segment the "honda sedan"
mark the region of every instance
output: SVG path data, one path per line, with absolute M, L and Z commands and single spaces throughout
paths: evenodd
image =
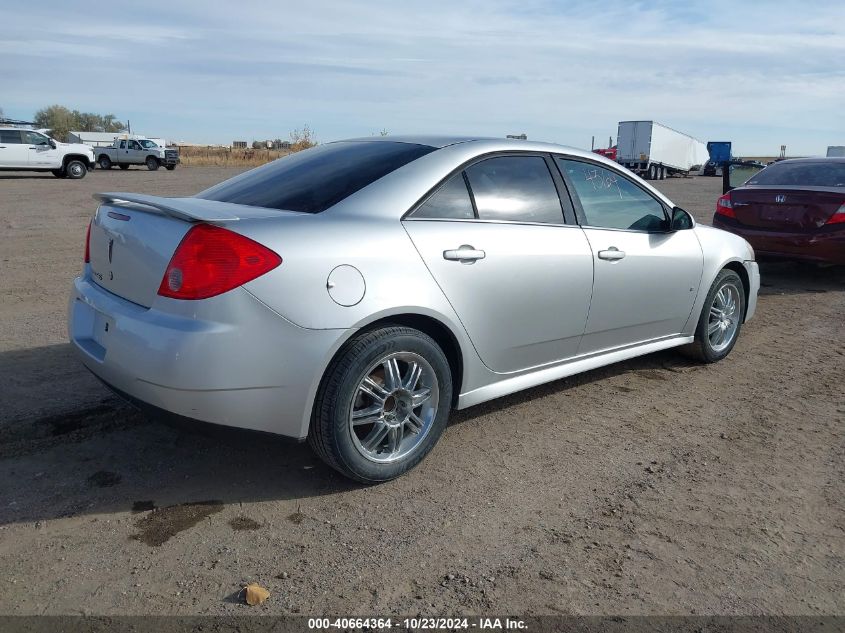
M 331 467 L 360 482 L 379 482 L 396 477 L 423 460 L 441 436 L 451 412 L 513 392 L 651 352 L 682 346 L 706 363 L 727 357 L 755 308 L 760 276 L 751 246 L 741 237 L 695 223 L 691 216 L 645 182 L 602 156 L 551 144 L 498 139 L 389 137 L 327 143 L 242 174 L 189 198 L 167 198 L 127 193 L 97 194 L 100 204 L 89 226 L 83 274 L 74 281 L 69 304 L 69 335 L 82 363 L 116 392 L 145 406 L 212 423 L 265 431 L 306 440 Z

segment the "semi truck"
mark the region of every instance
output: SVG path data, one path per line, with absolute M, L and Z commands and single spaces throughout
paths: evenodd
M 114 140 L 112 146 L 100 147 L 96 148 L 96 163 L 102 169 L 109 169 L 113 166 L 118 166 L 122 169 L 127 169 L 132 165 L 144 165 L 151 171 L 157 170 L 160 166 L 164 166 L 167 170 L 173 170 L 179 162 L 179 155 L 177 149 L 169 149 L 160 146 L 151 139 L 121 137 Z
M 695 138 L 653 121 L 619 121 L 617 140 L 617 162 L 646 179 L 661 180 L 671 175 L 688 175 L 693 168 L 699 168 L 708 161 L 709 157 L 706 145 Z

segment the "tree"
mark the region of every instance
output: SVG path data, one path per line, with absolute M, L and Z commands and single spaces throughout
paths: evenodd
M 315 140 L 313 132 L 306 123 L 302 129 L 296 129 L 290 133 L 291 143 L 290 149 L 294 152 L 300 151 L 317 145 L 317 141 Z
M 33 121 L 36 127 L 52 130 L 52 135 L 59 140 L 65 140 L 70 130 L 96 132 L 121 132 L 126 128 L 113 114 L 101 115 L 94 113 L 73 111 L 63 106 L 57 104 L 41 109 L 36 113 Z

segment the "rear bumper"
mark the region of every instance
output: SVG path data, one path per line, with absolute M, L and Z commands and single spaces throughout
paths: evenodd
M 74 281 L 69 303 L 68 327 L 70 340 L 81 362 L 106 384 L 142 403 L 180 416 L 222 425 L 264 431 L 300 439 L 306 437 L 314 395 L 325 366 L 344 335 L 345 330 L 310 330 L 296 326 L 270 310 L 242 288 L 202 302 L 183 302 L 160 298 L 162 305 L 146 308 L 122 299 L 81 276 Z M 160 307 L 177 308 L 165 312 Z
M 814 233 L 779 232 L 767 230 L 759 230 L 740 225 L 734 221 L 715 216 L 713 222 L 714 226 L 741 236 L 753 246 L 758 259 L 789 259 L 845 265 L 845 225 L 825 227 Z

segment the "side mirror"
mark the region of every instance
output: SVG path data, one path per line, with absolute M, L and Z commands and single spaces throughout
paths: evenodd
M 749 162 L 737 162 L 723 165 L 723 193 L 726 193 L 732 189 L 741 186 L 765 167 L 755 163 Z
M 56 141 L 54 139 L 50 138 L 48 141 L 50 146 L 52 149 L 56 149 L 57 147 Z
M 671 225 L 670 230 L 673 231 L 685 230 L 693 228 L 694 222 L 690 214 L 681 208 L 679 207 L 673 207 L 672 214 Z

